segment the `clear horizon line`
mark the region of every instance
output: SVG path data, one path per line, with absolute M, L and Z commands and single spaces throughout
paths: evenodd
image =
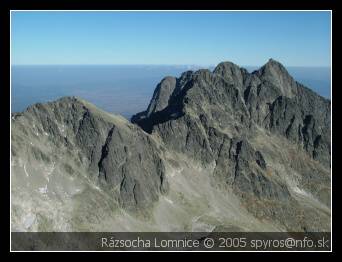
M 214 64 L 146 64 L 134 63 L 128 64 L 122 63 L 124 64 L 11 64 L 11 66 L 190 66 L 205 67 L 209 67 L 216 66 L 220 63 Z M 284 66 L 289 67 L 322 67 L 331 68 L 331 65 L 285 65 L 284 63 Z M 265 63 L 261 64 L 263 65 L 237 65 L 241 67 L 259 67 L 265 65 Z

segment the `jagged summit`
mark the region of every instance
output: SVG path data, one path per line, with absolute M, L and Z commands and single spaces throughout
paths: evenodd
M 230 61 L 223 61 L 225 62 L 220 62 L 215 68 L 212 73 L 221 74 L 226 74 L 230 73 L 231 74 L 239 72 L 241 70 L 245 71 L 245 69 L 234 63 Z M 259 71 L 260 72 L 266 71 L 268 72 L 273 70 L 278 72 L 279 73 L 289 74 L 284 65 L 278 61 L 272 58 L 270 58 L 263 66 L 253 72 L 255 73 Z
M 271 58 L 266 64 L 259 69 L 251 73 L 235 64 L 228 61 L 219 63 L 211 73 L 208 69 L 201 69 L 194 72 L 190 71 L 184 72 L 179 78 L 173 77 L 166 77 L 158 84 L 148 107 L 146 111 L 133 116 L 132 120 L 135 122 L 139 119 L 151 116 L 154 113 L 162 111 L 172 104 L 178 103 L 184 96 L 186 91 L 191 93 L 190 89 L 197 86 L 201 86 L 201 88 L 206 88 L 206 92 L 213 92 L 212 85 L 223 85 L 227 84 L 238 89 L 241 97 L 245 100 L 252 94 L 250 91 L 255 90 L 257 96 L 261 96 L 263 99 L 272 100 L 281 95 L 289 98 L 293 98 L 297 97 L 298 89 L 298 84 L 288 72 L 284 66 L 279 62 Z
M 239 66 L 231 62 L 221 62 L 223 63 L 219 63 L 213 71 L 214 74 L 218 74 L 231 83 L 237 84 L 242 87 L 245 75 L 248 74 L 247 70 L 239 67 Z
M 272 58 L 271 57 L 263 67 L 272 67 L 281 68 L 285 69 L 285 68 L 282 64 L 282 63 Z
M 278 78 L 284 78 L 293 79 L 293 78 L 288 71 L 285 66 L 281 63 L 271 58 L 267 63 L 258 70 L 259 71 L 259 75 L 262 76 L 266 74 L 269 74 L 273 76 L 271 77 Z
M 241 197 L 255 199 L 267 198 L 277 202 L 290 199 L 287 182 L 282 182 L 266 174 L 273 173 L 283 173 L 275 167 L 279 158 L 275 155 L 266 155 L 258 141 L 275 141 L 284 139 L 284 143 L 281 147 L 285 148 L 289 145 L 296 144 L 299 150 L 303 150 L 310 160 L 317 161 L 317 166 L 309 172 L 306 168 L 302 169 L 297 161 L 293 159 L 291 164 L 292 172 L 304 175 L 300 178 L 313 186 L 310 172 L 315 172 L 314 180 L 326 183 L 326 177 L 320 173 L 312 170 L 330 167 L 330 102 L 311 91 L 295 81 L 282 64 L 271 58 L 263 67 L 252 73 L 230 62 L 220 63 L 212 72 L 204 69 L 188 74 L 185 80 L 181 78 L 174 81 L 171 89 L 166 87 L 162 101 L 158 101 L 158 95 L 152 98 L 151 104 L 163 104 L 158 110 L 149 110 L 148 114 L 143 112 L 132 118 L 132 122 L 137 124 L 150 134 L 160 137 L 168 149 L 187 155 L 205 165 L 215 164 L 214 173 L 222 183 L 230 184 Z M 323 201 L 329 204 L 329 196 L 319 190 L 310 191 Z M 264 170 L 254 169 L 253 162 Z M 268 162 L 274 163 L 269 166 Z M 271 208 L 276 208 L 277 204 Z
M 267 63 L 258 70 L 254 72 L 261 80 L 274 86 L 278 88 L 284 96 L 291 97 L 292 97 L 296 96 L 297 92 L 297 86 L 296 82 L 283 65 L 279 62 L 271 58 Z
M 174 91 L 176 86 L 176 81 L 178 80 L 174 77 L 166 77 L 159 83 L 154 92 L 153 96 L 149 105 L 147 109 L 147 115 L 149 116 L 153 112 L 161 111 L 162 110 L 168 105 L 168 101 L 170 97 Z
M 330 146 L 330 134 L 317 126 L 331 125 L 327 116 L 330 114 L 330 102 L 301 85 L 297 83 L 282 64 L 271 59 L 258 70 L 250 73 L 231 62 L 220 63 L 213 72 L 205 69 L 187 73 L 185 78 L 184 74 L 179 78 L 165 79 L 158 85 L 147 112 L 142 112 L 132 117 L 132 122 L 137 123 L 147 132 L 157 131 L 160 125 L 180 117 L 203 117 L 214 123 L 219 123 L 225 128 L 231 130 L 232 134 L 247 134 L 252 126 L 256 125 L 279 133 L 291 140 L 302 143 L 314 158 L 323 160 L 326 165 L 330 165 L 330 155 L 329 150 Z M 305 131 L 308 124 L 306 120 L 311 114 L 315 120 L 316 124 L 311 126 L 315 129 L 313 138 Z M 321 141 L 319 146 L 315 141 Z M 324 137 L 323 141 L 319 137 Z M 320 151 L 325 153 L 316 153 Z
M 232 72 L 233 71 L 240 70 L 240 67 L 232 62 L 228 61 L 226 61 L 218 64 L 213 71 L 215 73 L 220 74 L 224 72 L 227 73 L 230 71 Z

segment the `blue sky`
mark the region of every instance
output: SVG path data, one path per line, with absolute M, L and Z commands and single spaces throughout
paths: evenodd
M 185 64 L 214 65 L 222 61 L 231 61 L 237 64 L 259 66 L 263 64 L 271 57 L 288 66 L 330 66 L 330 12 L 46 12 L 24 12 L 12 11 L 11 18 L 11 52 L 12 64 L 18 65 L 23 64 Z

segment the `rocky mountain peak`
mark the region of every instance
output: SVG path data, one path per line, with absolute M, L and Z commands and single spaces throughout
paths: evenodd
M 270 58 L 267 63 L 258 70 L 260 76 L 265 75 L 271 75 L 276 78 L 279 77 L 286 76 L 286 77 L 290 76 L 290 75 L 285 67 L 279 62 L 271 58 Z
M 237 70 L 241 69 L 240 68 L 240 67 L 232 62 L 228 61 L 223 61 L 225 62 L 220 62 L 215 68 L 213 72 L 215 73 L 226 72 Z
M 143 112 L 133 117 L 131 122 L 138 123 L 147 133 L 159 132 L 160 125 L 181 117 L 185 114 L 196 122 L 196 126 L 200 126 L 204 123 L 197 123 L 196 118 L 207 119 L 214 127 L 219 123 L 221 129 L 230 130 L 230 135 L 249 135 L 252 124 L 280 134 L 293 141 L 302 143 L 311 156 L 328 166 L 330 161 L 329 144 L 329 132 L 315 130 L 321 125 L 329 125 L 328 115 L 330 106 L 329 102 L 296 82 L 283 65 L 274 59 L 270 59 L 267 63 L 258 70 L 251 73 L 231 62 L 222 62 L 211 72 L 205 69 L 198 70 L 194 73 L 190 72 L 180 78 L 172 80 L 172 86 L 164 84 L 164 79 L 157 87 L 156 92 L 151 101 L 151 105 L 159 105 L 153 110 L 149 110 L 147 115 Z M 309 138 L 305 128 L 306 124 L 305 119 L 309 114 L 314 114 L 317 122 L 313 137 Z M 165 90 L 161 93 L 160 86 L 165 86 Z M 319 137 L 325 137 L 322 141 Z M 315 144 L 316 140 L 321 142 Z
M 169 99 L 176 87 L 176 78 L 174 77 L 169 76 L 162 79 L 162 80 L 158 85 L 154 92 L 152 99 L 148 107 L 147 111 L 147 115 L 149 115 L 153 112 L 161 111 L 162 110 L 168 105 Z
M 229 82 L 229 83 L 241 85 L 243 84 L 243 77 L 245 72 L 237 65 L 231 62 L 227 61 L 225 62 L 223 62 L 219 63 L 213 71 L 213 73 L 219 75 Z
M 267 63 L 258 70 L 254 72 L 261 80 L 267 84 L 277 87 L 281 92 L 282 95 L 289 97 L 293 97 L 295 96 L 297 92 L 296 87 L 296 83 L 292 76 L 289 73 L 285 67 L 279 62 L 271 58 L 272 59 L 269 59 Z
M 265 65 L 266 66 L 271 66 L 280 67 L 284 68 L 284 66 L 278 61 L 272 58 L 269 58 L 269 59 Z

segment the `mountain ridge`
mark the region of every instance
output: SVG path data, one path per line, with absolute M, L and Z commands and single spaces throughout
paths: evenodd
M 228 211 L 221 210 L 216 205 L 228 206 L 234 197 L 245 216 L 241 214 L 240 220 L 248 219 L 255 222 L 254 230 L 269 226 L 288 231 L 327 231 L 330 226 L 330 101 L 316 94 L 295 81 L 279 62 L 271 59 L 263 67 L 251 73 L 230 62 L 221 62 L 212 72 L 205 69 L 184 72 L 179 78 L 165 77 L 157 86 L 147 109 L 131 118 L 132 124 L 119 116 L 113 116 L 76 97 L 65 97 L 50 103 L 31 106 L 24 113 L 12 114 L 12 168 L 15 175 L 15 191 L 46 193 L 35 195 L 41 204 L 45 203 L 44 196 L 54 203 L 60 198 L 62 203 L 75 200 L 79 194 L 77 190 L 95 186 L 106 195 L 107 202 L 114 210 L 121 209 L 142 214 L 145 218 L 166 220 L 158 211 L 162 207 L 164 214 L 183 214 L 184 205 L 194 205 L 197 201 L 193 200 L 190 192 L 196 195 L 196 188 L 207 185 L 198 201 L 206 203 L 208 195 L 214 194 L 208 207 L 199 204 L 198 210 L 206 210 L 214 215 L 204 222 L 211 226 L 232 225 L 250 230 L 254 229 L 234 220 Z M 66 194 L 60 194 L 59 185 L 69 181 L 71 176 L 75 179 L 78 189 Z M 23 208 L 18 197 L 15 202 L 15 210 L 19 214 Z M 177 207 L 176 212 L 165 202 L 169 197 Z M 176 229 L 182 224 L 193 223 L 185 219 L 174 223 Z M 18 227 L 23 224 L 19 215 L 15 216 Z M 29 205 L 33 210 L 40 207 L 30 201 Z M 180 191 L 179 181 L 189 189 Z M 102 218 L 101 224 L 113 215 Z M 186 201 L 179 197 L 183 194 L 187 195 Z M 195 207 L 191 214 L 198 214 Z M 207 222 L 215 219 L 222 222 Z M 50 215 L 43 212 L 45 219 Z M 78 200 L 82 206 L 85 200 Z M 162 221 L 160 227 L 167 227 Z M 39 225 L 37 215 L 34 220 Z M 113 211 L 102 211 L 106 214 Z
M 214 69 L 212 74 L 209 70 L 199 70 L 193 73 L 191 71 L 186 74 L 187 83 L 196 88 L 196 84 L 189 83 L 189 75 L 196 79 L 190 81 L 205 81 L 205 79 L 213 78 L 214 84 L 222 79 L 216 76 L 218 75 L 223 78 L 224 83 L 219 83 L 219 85 L 229 84 L 233 86 L 231 92 L 235 92 L 235 96 L 231 100 L 237 99 L 241 111 L 246 111 L 244 117 L 250 119 L 260 125 L 269 125 L 270 129 L 279 128 L 278 124 L 280 120 L 273 120 L 277 117 L 275 112 L 280 109 L 279 107 L 285 107 L 289 104 L 297 107 L 297 111 L 301 111 L 300 104 L 305 104 L 303 108 L 308 107 L 308 112 L 297 112 L 296 116 L 299 121 L 303 122 L 302 126 L 305 127 L 305 123 L 311 119 L 309 112 L 320 113 L 322 107 L 327 115 L 321 116 L 323 120 L 329 124 L 331 118 L 326 116 L 330 114 L 330 101 L 316 94 L 312 91 L 295 81 L 280 63 L 271 58 L 263 67 L 251 73 L 244 69 L 230 62 L 225 62 L 221 63 Z M 155 122 L 159 118 L 164 119 L 173 115 L 182 113 L 175 107 L 179 106 L 179 100 L 183 99 L 182 95 L 185 96 L 188 89 L 184 88 L 183 93 L 179 97 L 173 98 L 183 89 L 184 85 L 175 86 L 176 81 L 173 81 L 174 85 L 171 90 L 176 90 L 175 93 L 170 93 L 170 88 L 167 82 L 167 92 L 160 100 L 154 95 L 151 100 L 150 105 L 157 103 L 159 106 L 157 110 L 151 111 L 151 106 L 148 107 L 147 115 L 142 112 L 132 117 L 132 122 L 140 124 L 144 130 L 151 133 L 151 124 L 148 122 Z M 300 137 L 291 136 L 295 129 L 288 126 L 286 127 L 279 127 L 285 130 L 278 130 L 293 139 L 297 141 Z M 156 89 L 159 95 L 164 90 L 160 90 L 164 83 L 165 79 L 163 79 Z M 330 141 L 330 133 L 325 133 L 326 141 Z M 184 79 L 183 74 L 177 81 L 181 83 Z M 149 118 L 151 119 L 141 121 L 140 118 Z M 202 97 L 196 101 L 206 101 Z M 189 101 L 189 96 L 184 100 Z M 314 145 L 314 140 L 309 142 Z M 153 112 L 155 116 L 150 117 Z M 325 164 L 330 164 L 327 160 Z M 296 118 L 295 119 L 290 121 L 295 122 Z M 172 102 L 176 99 L 176 103 Z M 317 135 L 315 139 L 319 139 Z M 306 145 L 307 149 L 310 146 Z M 327 150 L 330 146 L 326 147 Z

